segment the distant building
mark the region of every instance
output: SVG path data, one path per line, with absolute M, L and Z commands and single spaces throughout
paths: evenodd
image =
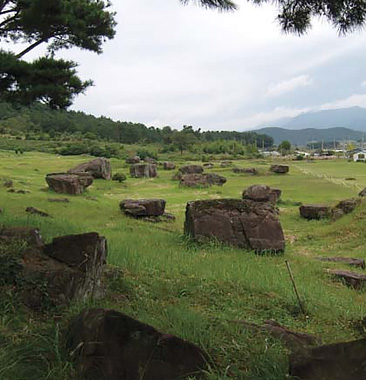
M 277 151 L 265 151 L 261 152 L 263 156 L 268 156 L 277 157 L 282 155 Z
M 365 150 L 358 152 L 354 153 L 352 157 L 354 162 L 359 162 L 361 161 L 366 162 L 366 151 Z

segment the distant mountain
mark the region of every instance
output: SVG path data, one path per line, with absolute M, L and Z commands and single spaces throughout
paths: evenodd
M 268 135 L 273 137 L 275 145 L 284 140 L 289 140 L 294 145 L 305 146 L 307 143 L 317 141 L 332 141 L 359 140 L 366 136 L 366 132 L 357 131 L 345 128 L 332 128 L 320 129 L 310 128 L 295 130 L 273 127 L 266 128 L 262 128 L 255 131 L 255 132 Z
M 257 128 L 270 127 L 279 127 L 296 130 L 310 128 L 314 128 L 319 129 L 339 127 L 344 128 L 348 128 L 353 130 L 364 131 L 366 132 L 366 109 L 359 107 L 350 107 L 352 108 L 335 109 L 304 113 L 292 118 L 282 118 Z

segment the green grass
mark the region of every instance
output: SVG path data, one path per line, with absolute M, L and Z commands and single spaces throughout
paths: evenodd
M 260 175 L 254 176 L 235 174 L 228 168 L 220 168 L 219 163 L 207 171 L 224 175 L 229 180 L 224 186 L 205 189 L 182 189 L 171 179 L 173 172 L 160 170 L 158 179 L 127 179 L 126 183 L 98 180 L 81 196 L 68 196 L 70 204 L 50 203 L 47 198 L 65 198 L 47 190 L 44 178 L 47 173 L 64 171 L 90 157 L 66 157 L 30 152 L 20 156 L 8 151 L 0 151 L 0 179 L 12 179 L 16 189 L 29 190 L 29 194 L 8 193 L 0 184 L 0 207 L 5 211 L 0 216 L 0 223 L 8 225 L 27 225 L 39 227 L 46 241 L 63 234 L 95 231 L 107 237 L 109 249 L 108 264 L 121 270 L 121 275 L 109 276 L 107 297 L 90 305 L 117 309 L 168 333 L 172 333 L 201 345 L 214 360 L 215 366 L 206 378 L 213 380 L 234 379 L 267 380 L 287 379 L 287 351 L 280 343 L 262 335 L 254 335 L 231 321 L 246 320 L 259 324 L 268 319 L 273 319 L 293 329 L 319 335 L 326 344 L 360 337 L 360 331 L 354 328 L 356 322 L 364 318 L 366 308 L 364 293 L 350 289 L 331 279 L 324 271 L 328 268 L 348 268 L 339 264 L 318 262 L 316 256 L 336 255 L 363 257 L 366 238 L 364 222 L 366 206 L 362 205 L 358 211 L 335 222 L 301 220 L 294 202 L 335 204 L 337 201 L 357 195 L 359 188 L 366 187 L 366 165 L 344 161 L 292 162 L 289 175 L 276 175 L 268 172 L 270 161 L 236 161 L 235 166 L 259 168 Z M 182 234 L 185 206 L 188 201 L 212 198 L 240 197 L 244 188 L 254 183 L 263 183 L 283 190 L 280 216 L 287 242 L 285 254 L 277 256 L 258 256 L 253 253 L 214 243 L 200 245 L 189 241 Z M 70 317 L 87 305 L 76 304 L 67 309 L 55 311 L 56 319 L 49 315 L 38 316 L 24 309 L 4 292 L 1 298 L 0 343 L 4 342 L 0 355 L 0 378 L 5 380 L 62 379 L 75 379 L 72 367 L 63 357 L 58 344 L 59 336 Z M 123 198 L 161 197 L 167 200 L 167 211 L 177 215 L 176 222 L 159 225 L 128 219 L 119 210 L 118 204 Z M 285 265 L 285 259 L 290 261 L 299 292 L 305 303 L 307 316 L 301 315 Z M 52 219 L 26 215 L 25 210 L 29 205 L 53 215 Z M 128 166 L 122 161 L 112 160 L 113 171 L 128 174 Z M 347 177 L 355 177 L 357 181 L 342 181 Z

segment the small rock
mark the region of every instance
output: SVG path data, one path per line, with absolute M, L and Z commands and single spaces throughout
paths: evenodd
M 11 180 L 5 180 L 4 183 L 4 187 L 9 188 L 13 187 L 13 181 Z
M 135 157 L 130 157 L 126 159 L 126 163 L 129 164 L 133 164 L 140 163 L 141 159 L 139 156 L 133 156 Z
M 224 168 L 232 166 L 233 162 L 232 164 L 232 161 L 222 161 L 220 165 L 223 169 Z
M 340 201 L 332 210 L 332 217 L 333 219 L 337 219 L 348 213 L 352 212 L 360 203 L 361 202 L 360 198 L 350 198 L 352 199 L 348 199 Z
M 233 172 L 236 173 L 241 173 L 254 175 L 258 174 L 258 172 L 256 168 L 233 168 Z
M 176 167 L 176 165 L 172 162 L 164 162 L 163 165 L 164 170 L 174 170 Z
M 49 202 L 62 203 L 68 203 L 71 201 L 67 198 L 49 198 L 48 200 Z
M 38 215 L 44 217 L 51 217 L 48 213 L 41 211 L 33 207 L 27 207 L 25 211 L 28 213 L 32 214 L 33 215 Z
M 166 202 L 164 199 L 127 199 L 120 202 L 120 209 L 127 215 L 135 217 L 143 217 L 160 216 L 164 214 Z
M 365 269 L 365 260 L 363 259 L 352 258 L 342 257 L 317 257 L 317 259 L 321 261 L 334 262 L 344 263 L 345 264 L 356 267 L 361 267 L 359 268 Z
M 0 228 L 0 241 L 7 243 L 12 243 L 16 241 L 25 241 L 28 245 L 36 247 L 43 246 L 43 241 L 39 229 L 30 227 L 8 227 Z
M 365 197 L 366 195 L 366 188 L 362 189 L 364 190 L 361 190 L 359 194 L 358 195 L 358 196 L 363 197 Z
M 289 166 L 287 165 L 271 165 L 270 170 L 271 171 L 275 173 L 281 174 L 285 174 L 289 172 Z
M 212 163 L 204 163 L 203 166 L 205 169 L 212 169 L 214 166 L 214 164 Z
M 360 274 L 356 272 L 337 270 L 330 270 L 329 273 L 335 277 L 343 281 L 346 285 L 358 290 L 361 290 L 365 288 L 366 282 L 366 275 Z
M 331 213 L 331 209 L 329 206 L 323 205 L 312 205 L 306 204 L 308 205 L 301 205 L 299 209 L 301 217 L 309 220 L 313 220 L 313 219 L 317 220 L 326 218 L 330 217 Z

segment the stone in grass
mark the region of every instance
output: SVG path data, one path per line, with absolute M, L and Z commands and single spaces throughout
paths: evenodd
M 126 158 L 125 162 L 128 164 L 133 164 L 140 163 L 141 159 L 139 156 L 132 156 L 134 157 L 130 157 Z
M 176 167 L 176 165 L 172 162 L 164 162 L 163 165 L 164 170 L 174 170 Z
M 255 333 L 262 332 L 267 333 L 273 337 L 273 338 L 278 339 L 283 342 L 286 347 L 293 352 L 302 350 L 306 347 L 313 346 L 321 344 L 321 340 L 319 338 L 309 334 L 297 332 L 291 330 L 286 327 L 281 325 L 275 321 L 271 320 L 265 321 L 263 325 L 256 324 L 246 321 L 241 320 L 239 321 L 232 321 L 232 323 L 238 324 L 251 331 Z
M 58 203 L 68 203 L 71 201 L 67 198 L 49 198 L 48 200 L 49 202 Z
M 290 356 L 289 367 L 289 371 L 290 375 L 299 380 L 362 380 L 366 379 L 366 339 L 361 339 L 355 341 L 339 343 L 310 348 L 303 351 L 294 353 Z
M 336 278 L 341 280 L 348 286 L 353 288 L 357 290 L 361 290 L 365 289 L 366 283 L 366 275 L 361 274 L 356 272 L 340 270 L 329 270 L 328 273 L 329 273 Z
M 87 187 L 93 183 L 93 178 L 90 174 L 84 173 L 73 174 L 61 173 L 54 173 L 46 175 L 46 181 L 50 189 L 58 193 L 64 193 L 71 194 L 75 195 L 83 193 Z
M 180 184 L 181 186 L 190 187 L 209 187 L 213 185 L 221 186 L 225 184 L 227 180 L 226 179 L 225 177 L 213 173 L 210 173 L 206 174 L 190 174 L 182 175 L 182 177 L 180 180 Z
M 280 174 L 285 174 L 289 172 L 289 166 L 287 165 L 279 165 L 275 164 L 277 165 L 271 165 L 270 170 L 272 172 Z
M 365 269 L 365 260 L 363 259 L 354 258 L 342 257 L 317 257 L 317 259 L 321 261 L 332 262 L 343 263 L 354 267 L 358 267 L 364 269 Z
M 23 241 L 29 246 L 38 247 L 43 246 L 43 241 L 39 229 L 31 227 L 0 227 L 0 242 L 7 244 L 13 244 L 14 242 Z
M 34 215 L 38 215 L 44 217 L 51 217 L 51 215 L 47 213 L 37 209 L 33 207 L 27 207 L 25 211 L 30 214 Z
M 164 214 L 166 202 L 164 199 L 126 199 L 120 202 L 120 209 L 127 215 L 132 216 L 137 218 L 142 217 L 151 217 L 160 216 Z
M 131 177 L 136 178 L 153 178 L 157 177 L 157 166 L 154 164 L 144 163 L 146 164 L 135 164 L 131 165 L 130 169 L 130 173 Z
M 329 218 L 331 214 L 331 207 L 325 205 L 309 204 L 304 204 L 306 205 L 301 205 L 299 209 L 301 217 L 310 220 L 317 220 L 327 218 Z
M 13 181 L 11 180 L 5 180 L 3 184 L 4 184 L 4 187 L 8 188 L 12 188 L 13 186 Z
M 349 198 L 351 199 L 346 199 L 341 201 L 334 207 L 333 208 L 331 212 L 332 213 L 332 217 L 333 219 L 337 219 L 341 217 L 346 214 L 351 213 L 361 202 L 360 198 Z
M 256 168 L 239 168 L 235 167 L 234 169 L 233 167 L 233 172 L 235 173 L 239 173 L 255 175 L 259 173 L 258 172 Z
M 66 334 L 66 348 L 74 362 L 77 370 L 84 379 L 91 380 L 149 380 L 181 380 L 191 378 L 203 378 L 203 372 L 207 367 L 207 358 L 201 349 L 197 346 L 176 336 L 162 333 L 151 326 L 143 323 L 117 311 L 102 309 L 87 309 L 80 313 L 71 323 Z
M 257 202 L 250 199 L 238 200 L 240 199 L 217 199 L 215 200 L 208 200 L 196 201 L 187 203 L 186 210 L 186 215 L 184 227 L 184 232 L 193 239 L 199 242 L 204 242 L 210 239 L 216 239 L 223 243 L 246 249 L 250 249 L 259 253 L 268 252 L 282 252 L 285 248 L 285 241 L 283 231 L 279 220 L 277 216 L 277 211 L 274 205 L 269 202 Z
M 282 192 L 280 189 L 274 188 L 270 188 L 269 186 L 260 184 L 258 185 L 254 185 L 250 186 L 243 191 L 242 195 L 243 199 L 250 199 L 259 202 L 264 202 L 268 201 L 274 203 L 275 203 L 280 199 Z
M 359 192 L 358 196 L 363 197 L 365 197 L 366 195 L 366 188 L 365 188 Z

